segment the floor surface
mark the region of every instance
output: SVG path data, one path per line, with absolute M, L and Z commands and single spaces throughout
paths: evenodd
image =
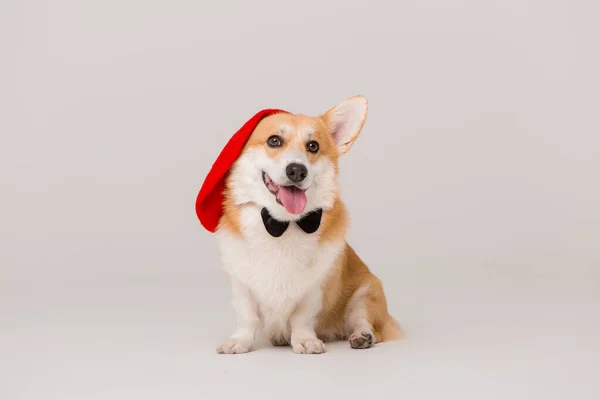
M 74 274 L 69 282 L 47 279 L 22 281 L 2 291 L 0 322 L 0 398 L 10 400 L 130 399 L 269 398 L 299 399 L 321 397 L 326 393 L 348 399 L 371 398 L 379 396 L 413 399 L 600 399 L 600 361 L 600 296 L 598 274 L 501 276 L 488 272 L 458 271 L 445 277 L 431 277 L 424 273 L 407 273 L 405 282 L 387 282 L 391 309 L 408 333 L 404 341 L 379 345 L 369 350 L 351 350 L 346 343 L 331 344 L 326 355 L 296 355 L 288 348 L 264 348 L 245 355 L 217 355 L 214 348 L 227 336 L 234 322 L 225 282 L 217 267 L 192 269 L 190 274 L 178 274 L 177 268 L 161 270 L 149 268 L 144 278 L 124 275 L 116 265 L 92 276 Z

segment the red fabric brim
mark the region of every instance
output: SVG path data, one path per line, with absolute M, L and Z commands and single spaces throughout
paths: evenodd
M 278 113 L 287 113 L 287 111 L 276 109 L 265 109 L 257 113 L 238 130 L 230 139 L 219 155 L 205 179 L 197 197 L 195 206 L 197 216 L 204 228 L 211 232 L 215 232 L 218 226 L 221 217 L 223 213 L 223 204 L 226 176 L 234 162 L 236 161 L 244 147 L 248 139 L 258 124 L 263 118 Z

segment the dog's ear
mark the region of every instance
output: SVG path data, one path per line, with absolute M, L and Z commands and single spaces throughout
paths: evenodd
M 350 98 L 332 108 L 323 115 L 325 121 L 329 128 L 330 133 L 338 148 L 339 154 L 344 154 L 349 151 L 353 143 L 360 133 L 366 119 L 368 108 L 368 103 L 366 98 L 359 95 Z

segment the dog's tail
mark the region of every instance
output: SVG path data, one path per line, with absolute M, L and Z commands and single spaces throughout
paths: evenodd
M 388 317 L 383 323 L 380 329 L 381 342 L 399 340 L 404 338 L 405 334 L 401 328 L 399 324 L 392 316 L 388 316 Z

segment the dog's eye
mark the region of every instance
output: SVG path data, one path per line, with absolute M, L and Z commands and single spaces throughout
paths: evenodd
M 319 144 L 315 141 L 310 141 L 307 145 L 307 150 L 310 152 L 315 153 L 319 151 Z
M 272 135 L 274 136 L 270 136 L 267 141 L 268 146 L 273 147 L 279 147 L 281 146 L 283 142 L 282 138 L 276 135 Z

